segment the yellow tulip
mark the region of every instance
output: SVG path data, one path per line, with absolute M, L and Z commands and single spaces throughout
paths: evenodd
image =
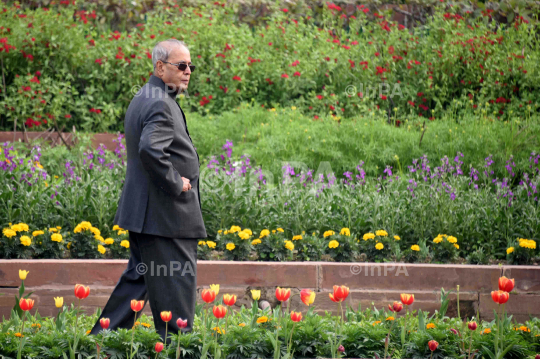
M 19 270 L 19 276 L 21 280 L 25 280 L 29 271 L 23 270 Z
M 210 289 L 214 291 L 216 296 L 218 295 L 220 286 L 219 284 L 211 284 L 210 287 Z
M 258 300 L 260 299 L 261 291 L 259 290 L 251 290 L 251 292 L 253 300 Z
M 61 308 L 63 305 L 63 297 L 54 297 L 55 305 L 57 308 Z

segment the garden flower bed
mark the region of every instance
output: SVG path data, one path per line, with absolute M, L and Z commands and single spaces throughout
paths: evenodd
M 21 270 L 15 271 L 11 268 L 6 272 L 17 284 L 15 305 L 9 317 L 0 322 L 0 354 L 12 357 L 35 358 L 62 358 L 64 352 L 73 358 L 77 352 L 84 356 L 129 356 L 133 353 L 139 357 L 184 358 L 198 357 L 205 358 L 235 357 L 284 358 L 346 357 L 363 358 L 459 358 L 514 358 L 534 358 L 540 348 L 540 322 L 536 316 L 519 322 L 506 313 L 506 306 L 519 300 L 514 291 L 523 284 L 513 278 L 494 276 L 492 281 L 483 282 L 484 277 L 462 278 L 466 288 L 469 281 L 481 281 L 487 289 L 489 300 L 495 308 L 495 321 L 482 320 L 475 315 L 460 314 L 460 299 L 457 300 L 458 319 L 448 313 L 450 301 L 448 293 L 443 291 L 436 311 L 430 313 L 417 307 L 417 296 L 407 291 L 398 290 L 380 306 L 351 305 L 352 287 L 332 284 L 329 291 L 322 293 L 309 288 L 276 287 L 268 293 L 255 289 L 247 290 L 246 301 L 238 308 L 238 297 L 219 284 L 211 284 L 200 292 L 200 300 L 191 332 L 167 333 L 170 343 L 163 344 L 164 340 L 153 329 L 154 320 L 176 321 L 181 329 L 188 324 L 181 318 L 173 318 L 170 312 L 162 312 L 160 318 L 150 318 L 140 313 L 142 306 L 135 300 L 130 304 L 135 313 L 132 329 L 109 330 L 109 321 L 105 318 L 99 323 L 104 330 L 97 336 L 87 335 L 101 312 L 85 313 L 79 309 L 94 296 L 94 287 L 78 284 L 68 286 L 76 305 L 65 303 L 63 296 L 54 298 L 55 310 L 51 316 L 43 317 L 35 312 L 44 302 L 34 300 L 34 294 L 27 294 L 26 281 L 38 281 L 43 272 Z M 318 313 L 313 311 L 324 298 L 333 304 L 337 315 Z M 263 304 L 263 298 L 270 299 L 275 305 Z

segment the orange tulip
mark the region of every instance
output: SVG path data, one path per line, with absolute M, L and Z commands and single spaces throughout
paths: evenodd
M 400 296 L 401 302 L 405 305 L 409 306 L 413 304 L 414 300 L 414 294 L 407 294 L 402 293 Z
M 219 318 L 224 318 L 227 312 L 227 308 L 221 305 L 219 305 L 213 307 L 213 313 L 216 318 L 221 319 Z
M 514 289 L 515 281 L 514 279 L 508 279 L 508 278 L 504 276 L 499 278 L 499 290 L 504 291 L 509 293 Z
M 284 301 L 288 300 L 291 294 L 291 290 L 278 287 L 277 286 L 275 294 L 278 301 L 284 302 Z
M 492 291 L 491 294 L 492 298 L 495 303 L 502 304 L 506 303 L 509 299 L 509 293 L 501 290 L 498 291 Z
M 438 342 L 434 340 L 430 340 L 428 343 L 429 348 L 431 351 L 435 351 L 437 348 L 439 344 Z
M 155 346 L 155 349 L 156 353 L 160 353 L 164 348 L 164 344 L 160 342 L 157 342 Z
M 32 309 L 34 305 L 34 300 L 21 298 L 19 302 L 19 304 L 20 308 L 24 311 L 28 311 Z
M 291 316 L 291 320 L 295 322 L 298 322 L 302 320 L 302 314 L 301 312 L 297 312 L 291 311 L 290 316 Z
M 172 318 L 172 313 L 169 311 L 164 311 L 160 313 L 161 319 L 165 322 L 169 322 Z
M 340 286 L 334 285 L 333 288 L 333 294 L 329 294 L 331 300 L 335 302 L 341 302 L 347 298 L 349 294 L 349 288 L 345 286 Z
M 204 302 L 209 303 L 214 301 L 216 296 L 216 294 L 214 290 L 210 289 L 203 289 L 201 295 Z
M 316 294 L 312 291 L 309 289 L 304 289 L 302 290 L 301 290 L 300 294 L 302 302 L 308 306 L 314 302 Z
M 80 284 L 76 284 L 75 287 L 74 291 L 75 295 L 78 299 L 84 299 L 88 296 L 90 292 L 90 288 L 87 286 L 82 285 Z
M 103 329 L 108 329 L 110 324 L 110 319 L 108 318 L 101 318 L 100 320 L 100 324 Z
M 395 312 L 400 312 L 403 308 L 403 304 L 399 302 L 395 301 L 394 301 L 393 305 L 388 305 L 390 311 Z
M 131 301 L 131 309 L 136 312 L 138 312 L 142 310 L 144 306 L 144 300 L 142 300 L 138 301 L 134 299 L 132 300 Z
M 237 297 L 236 295 L 224 294 L 223 299 L 223 303 L 228 306 L 231 306 L 235 304 Z

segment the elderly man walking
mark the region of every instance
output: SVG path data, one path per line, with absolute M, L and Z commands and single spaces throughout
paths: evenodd
M 176 323 L 177 318 L 187 319 L 187 327 L 183 328 L 183 332 L 192 331 L 196 299 L 196 269 L 198 240 L 207 237 L 201 210 L 199 191 L 199 157 L 191 141 L 184 114 L 175 99 L 180 92 L 187 89 L 191 74 L 196 67 L 192 64 L 189 50 L 183 42 L 173 39 L 157 43 L 153 50 L 152 57 L 154 71 L 149 80 L 137 93 L 128 107 L 125 118 L 125 134 L 127 153 L 127 168 L 125 181 L 114 223 L 129 231 L 130 257 L 127 266 L 104 308 L 100 318 L 110 318 L 109 329 L 130 328 L 134 325 L 135 314 L 130 304 L 133 299 L 140 301 L 149 302 L 157 332 L 165 340 L 165 323 L 160 316 L 161 312 L 172 312 L 172 319 L 168 324 L 168 331 L 177 333 L 179 329 Z M 98 319 L 90 334 L 97 334 L 101 329 Z

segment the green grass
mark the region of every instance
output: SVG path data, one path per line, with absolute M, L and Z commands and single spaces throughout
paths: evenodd
M 470 117 L 457 120 L 445 117 L 441 120 L 426 121 L 426 131 L 420 143 L 424 118 L 409 119 L 397 117 L 402 122 L 400 127 L 389 125 L 384 115 L 360 116 L 348 119 L 342 119 L 340 124 L 329 116 L 316 120 L 302 115 L 299 111 L 288 108 L 273 111 L 245 103 L 240 107 L 219 116 L 204 116 L 194 113 L 186 114 L 190 133 L 201 158 L 201 163 L 209 163 L 205 156 L 224 153 L 221 148 L 227 139 L 233 141 L 233 156 L 236 158 L 243 154 L 251 155 L 251 165 L 259 165 L 279 176 L 285 161 L 295 161 L 303 163 L 311 169 L 317 170 L 323 161 L 327 161 L 338 178 L 347 170 L 354 171 L 360 160 L 365 161 L 364 168 L 368 176 L 381 175 L 386 165 L 393 166 L 393 173 L 408 173 L 407 167 L 413 160 L 427 154 L 431 168 L 441 165 L 441 158 L 448 156 L 452 164 L 457 152 L 462 152 L 463 170 L 468 175 L 470 163 L 480 171 L 483 167 L 486 157 L 493 155 L 495 171 L 502 176 L 506 171 L 503 165 L 512 154 L 517 167 L 525 167 L 531 152 L 540 150 L 537 133 L 540 133 L 540 121 L 532 117 L 528 124 L 516 121 L 508 122 L 495 121 L 485 118 Z

